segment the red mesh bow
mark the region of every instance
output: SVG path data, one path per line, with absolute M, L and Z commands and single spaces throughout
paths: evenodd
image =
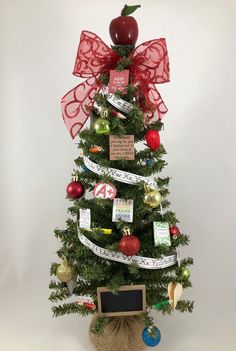
M 95 95 L 99 92 L 103 84 L 99 79 L 100 73 L 109 73 L 110 69 L 115 69 L 117 62 L 122 58 L 109 48 L 96 34 L 86 31 L 82 31 L 73 74 L 80 77 L 88 79 L 71 90 L 63 97 L 61 102 L 63 119 L 73 139 L 77 135 L 87 120 L 91 112 L 94 102 Z M 165 39 L 161 38 L 146 42 L 137 47 L 130 55 L 132 63 L 130 67 L 130 79 L 131 83 L 137 85 L 137 96 L 144 98 L 139 102 L 146 114 L 145 124 L 162 118 L 167 111 L 167 109 L 160 95 L 154 84 L 169 82 L 169 62 L 167 49 Z

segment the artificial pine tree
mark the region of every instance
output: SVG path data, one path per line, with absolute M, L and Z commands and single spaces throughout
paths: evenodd
M 57 277 L 50 282 L 51 293 L 50 300 L 58 304 L 53 307 L 54 316 L 60 316 L 72 313 L 94 316 L 91 326 L 91 337 L 98 350 L 142 350 L 145 344 L 151 346 L 157 345 L 160 340 L 160 332 L 154 325 L 150 314 L 151 309 L 165 313 L 170 313 L 175 310 L 192 312 L 193 302 L 181 299 L 182 290 L 191 286 L 188 266 L 193 263 L 192 258 L 179 259 L 179 248 L 189 244 L 189 237 L 178 230 L 176 214 L 169 209 L 168 192 L 169 177 L 163 178 L 158 175 L 167 163 L 162 159 L 166 152 L 160 141 L 160 137 L 163 126 L 162 118 L 167 110 L 154 84 L 169 81 L 169 63 L 165 40 L 159 39 L 149 41 L 135 48 L 138 32 L 137 22 L 130 14 L 141 6 L 125 6 L 121 15 L 110 23 L 110 34 L 114 44 L 110 49 L 96 34 L 86 31 L 82 32 L 74 70 L 74 74 L 88 79 L 65 95 L 62 100 L 62 108 L 64 120 L 73 138 L 79 134 L 78 147 L 84 154 L 75 160 L 76 167 L 67 188 L 68 199 L 72 202 L 69 208 L 70 217 L 64 230 L 56 229 L 55 236 L 61 240 L 62 246 L 57 252 L 59 259 L 51 265 L 51 275 Z M 129 287 L 135 291 L 136 286 L 144 292 L 145 304 L 130 313 L 130 300 L 119 300 L 122 296 L 122 288 L 128 295 Z M 106 289 L 111 292 L 101 300 L 100 289 Z M 133 340 L 123 334 L 127 333 L 127 324 L 133 333 Z M 111 325 L 115 328 L 121 340 L 115 340 Z M 89 117 L 91 126 L 80 131 Z M 114 307 L 111 303 L 112 299 L 118 299 L 118 305 Z M 135 306 L 139 304 L 134 294 L 132 300 Z M 102 344 L 100 335 L 104 335 L 109 330 Z M 145 327 L 142 334 L 140 325 Z M 117 331 L 117 327 L 122 331 L 120 335 Z

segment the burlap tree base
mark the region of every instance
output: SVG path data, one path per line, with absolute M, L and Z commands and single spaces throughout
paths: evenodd
M 91 326 L 96 317 L 96 315 L 92 320 L 89 333 L 91 342 L 95 347 L 97 351 L 141 351 L 145 350 L 145 345 L 142 340 L 142 333 L 144 326 L 141 320 L 138 316 L 122 317 L 111 317 L 109 321 L 105 326 L 103 335 L 98 335 L 94 334 L 91 330 Z

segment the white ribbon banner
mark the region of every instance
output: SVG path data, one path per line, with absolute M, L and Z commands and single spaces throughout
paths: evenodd
M 107 167 L 101 166 L 93 162 L 87 157 L 83 156 L 85 166 L 91 171 L 99 175 L 107 175 L 112 177 L 116 180 L 123 183 L 130 184 L 134 185 L 141 181 L 143 181 L 148 185 L 153 188 L 157 189 L 158 188 L 156 182 L 150 178 L 141 176 L 127 172 L 113 168 L 109 168 Z
M 78 235 L 80 242 L 92 251 L 96 255 L 105 259 L 106 259 L 126 264 L 135 264 L 141 268 L 146 269 L 161 269 L 169 267 L 173 265 L 177 262 L 177 256 L 176 252 L 169 256 L 165 256 L 160 259 L 138 256 L 126 256 L 120 252 L 108 250 L 103 248 L 96 245 L 80 232 L 79 227 L 78 228 Z M 150 178 L 141 176 L 113 168 L 104 167 L 92 162 L 89 158 L 84 156 L 83 158 L 85 166 L 91 171 L 99 175 L 107 175 L 112 177 L 116 180 L 125 183 L 134 185 L 143 180 L 149 186 L 158 189 L 156 182 Z
M 108 94 L 107 97 L 107 101 L 111 104 L 116 108 L 125 113 L 129 113 L 134 107 L 133 105 L 122 99 L 118 98 L 113 94 Z
M 126 264 L 130 264 L 132 263 L 137 265 L 141 268 L 146 269 L 161 269 L 169 267 L 173 265 L 177 262 L 177 257 L 176 253 L 169 256 L 165 256 L 160 259 L 138 256 L 127 256 L 119 252 L 113 251 L 100 247 L 96 245 L 80 232 L 78 227 L 78 236 L 81 243 L 91 250 L 94 254 L 105 259 L 106 259 Z

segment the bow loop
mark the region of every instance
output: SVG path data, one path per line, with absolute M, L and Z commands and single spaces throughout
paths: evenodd
M 134 69 L 134 75 L 137 79 L 140 77 L 144 80 L 148 80 L 151 84 L 164 83 L 169 81 L 169 61 L 167 48 L 166 44 L 166 40 L 164 38 L 160 38 L 145 42 L 137 47 L 131 55 Z
M 120 56 L 114 52 L 103 42 L 101 38 L 94 33 L 87 31 L 82 31 L 81 35 L 74 68 L 73 73 L 74 75 L 85 78 L 91 77 L 104 72 L 110 69 L 115 68 L 117 62 L 120 58 Z
M 74 139 L 86 122 L 91 113 L 94 102 L 95 95 L 99 92 L 102 87 L 102 83 L 96 78 L 99 78 L 95 76 L 88 79 L 74 88 L 70 91 L 62 98 L 61 105 L 63 117 L 66 126 L 72 138 Z

